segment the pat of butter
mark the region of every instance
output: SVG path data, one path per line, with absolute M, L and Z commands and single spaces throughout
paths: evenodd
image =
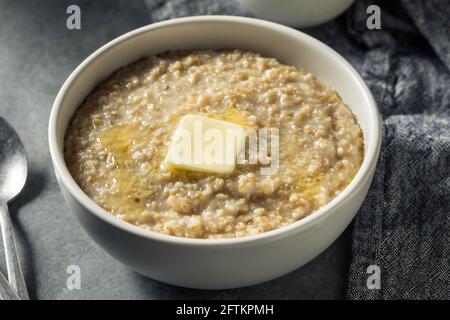
M 167 169 L 181 169 L 195 171 L 217 173 L 230 173 L 234 171 L 239 153 L 245 145 L 245 132 L 242 126 L 231 122 L 214 119 L 205 116 L 195 115 L 186 115 L 181 120 L 173 136 L 165 161 L 165 165 Z

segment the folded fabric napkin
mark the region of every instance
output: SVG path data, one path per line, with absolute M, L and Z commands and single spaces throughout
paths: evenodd
M 344 15 L 325 25 L 304 30 L 329 45 L 351 62 L 367 82 L 376 99 L 384 120 L 383 142 L 379 164 L 369 193 L 353 224 L 352 247 L 352 258 L 349 274 L 347 296 L 351 299 L 450 299 L 450 28 L 450 3 L 440 0 L 404 0 L 400 1 L 358 1 Z M 252 15 L 233 1 L 207 0 L 147 0 L 152 22 L 183 16 L 211 14 Z M 381 8 L 381 30 L 369 30 L 366 26 L 368 6 L 374 4 Z M 371 265 L 377 265 L 381 271 L 381 289 L 368 289 L 367 284 L 367 267 Z

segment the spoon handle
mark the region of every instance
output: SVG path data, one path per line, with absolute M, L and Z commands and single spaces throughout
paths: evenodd
M 11 287 L 8 281 L 3 274 L 3 273 L 0 272 L 0 300 L 20 300 L 19 296 L 17 294 Z
M 29 297 L 19 261 L 17 250 L 14 239 L 12 225 L 8 209 L 7 204 L 3 203 L 0 203 L 0 221 L 3 241 L 5 254 L 6 258 L 6 263 L 8 275 L 8 279 L 11 286 L 17 293 L 21 299 L 25 300 L 29 300 Z

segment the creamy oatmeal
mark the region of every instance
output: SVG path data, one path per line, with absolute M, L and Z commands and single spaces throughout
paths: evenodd
M 331 201 L 347 186 L 358 170 L 363 160 L 363 135 L 352 113 L 343 103 L 337 93 L 318 80 L 311 74 L 254 53 L 235 50 L 231 51 L 199 51 L 167 53 L 145 59 L 119 70 L 98 87 L 87 99 L 75 114 L 67 132 L 65 144 L 65 158 L 71 174 L 86 194 L 102 207 L 117 217 L 142 228 L 176 236 L 198 238 L 225 238 L 246 236 L 278 228 L 303 218 Z M 225 174 L 203 173 L 184 170 L 169 170 L 162 165 L 173 134 L 182 116 L 198 114 L 235 123 L 247 128 L 275 127 L 279 129 L 279 168 L 275 175 L 260 175 L 260 165 L 238 164 L 232 173 Z

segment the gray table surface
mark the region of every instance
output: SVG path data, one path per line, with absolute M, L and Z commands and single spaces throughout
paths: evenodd
M 75 67 L 93 51 L 108 41 L 130 30 L 149 23 L 148 11 L 142 1 L 123 1 L 0 0 L 0 115 L 8 120 L 18 131 L 27 149 L 32 164 L 28 183 L 23 193 L 10 207 L 30 295 L 34 299 L 278 299 L 325 299 L 344 298 L 350 254 L 350 230 L 346 231 L 331 247 L 307 265 L 285 276 L 270 282 L 247 288 L 217 291 L 194 290 L 170 286 L 144 277 L 131 271 L 111 257 L 89 238 L 69 211 L 61 195 L 52 169 L 47 142 L 47 124 L 52 103 L 61 85 Z M 71 4 L 79 4 L 82 12 L 82 30 L 70 31 L 66 28 L 66 7 Z M 81 290 L 69 290 L 66 286 L 68 265 L 79 265 L 81 272 Z M 2 245 L 0 251 L 0 270 L 5 273 Z

